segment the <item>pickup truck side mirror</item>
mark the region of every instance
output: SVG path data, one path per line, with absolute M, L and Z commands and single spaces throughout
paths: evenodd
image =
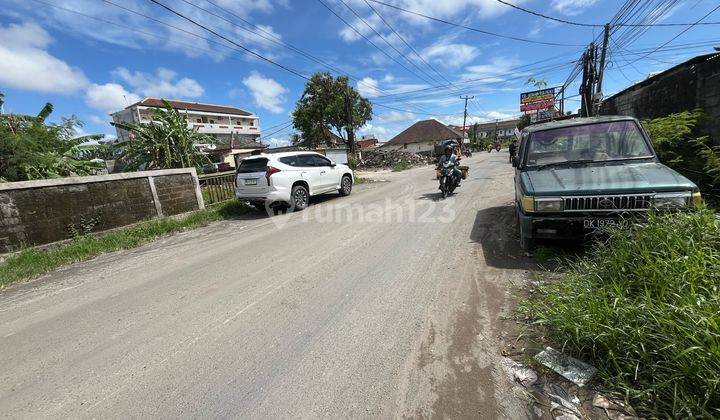
M 330 167 L 334 167 L 338 164 L 336 162 L 332 161 L 330 161 Z

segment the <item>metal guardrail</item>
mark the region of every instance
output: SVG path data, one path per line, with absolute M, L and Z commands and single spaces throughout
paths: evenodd
M 235 197 L 235 172 L 233 171 L 219 173 L 198 175 L 198 179 L 204 200 L 206 205 L 210 205 L 231 199 Z

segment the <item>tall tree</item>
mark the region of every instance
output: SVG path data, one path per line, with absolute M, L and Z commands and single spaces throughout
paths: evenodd
M 197 144 L 214 144 L 214 139 L 207 135 L 199 133 L 189 127 L 187 117 L 171 107 L 169 103 L 163 101 L 164 109 L 155 109 L 151 123 L 139 123 L 117 122 L 112 124 L 130 132 L 133 139 L 118 145 L 120 157 L 127 164 L 126 168 L 131 170 L 146 169 L 144 170 L 195 167 L 200 170 L 205 165 L 211 163 L 210 159 L 198 150 Z
M 332 130 L 347 143 L 351 130 L 349 123 L 351 120 L 353 133 L 357 128 L 362 126 L 372 118 L 372 105 L 370 101 L 360 95 L 349 83 L 348 78 L 344 76 L 334 77 L 326 72 L 320 72 L 312 75 L 310 79 L 306 84 L 301 98 L 297 101 L 295 109 L 292 114 L 293 125 L 302 134 L 297 144 L 308 147 L 316 147 L 322 145 L 326 138 L 325 130 Z M 349 117 L 348 109 L 351 109 L 352 121 Z

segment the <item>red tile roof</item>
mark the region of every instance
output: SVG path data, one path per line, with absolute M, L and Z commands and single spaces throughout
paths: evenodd
M 197 111 L 201 112 L 220 113 L 247 116 L 253 115 L 252 113 L 235 107 L 208 104 L 174 100 L 165 100 L 174 108 L 180 110 Z M 163 100 L 159 98 L 146 98 L 126 107 L 126 109 L 136 106 L 156 107 L 164 107 Z

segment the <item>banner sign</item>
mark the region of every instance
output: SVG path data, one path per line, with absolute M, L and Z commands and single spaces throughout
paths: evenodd
M 533 111 L 543 109 L 552 109 L 554 106 L 555 88 L 549 88 L 530 92 L 521 93 L 520 97 L 521 111 Z
M 537 102 L 525 104 L 521 105 L 520 110 L 523 111 L 532 111 L 544 109 L 552 109 L 554 106 L 554 99 L 548 99 L 550 100 L 545 100 Z

